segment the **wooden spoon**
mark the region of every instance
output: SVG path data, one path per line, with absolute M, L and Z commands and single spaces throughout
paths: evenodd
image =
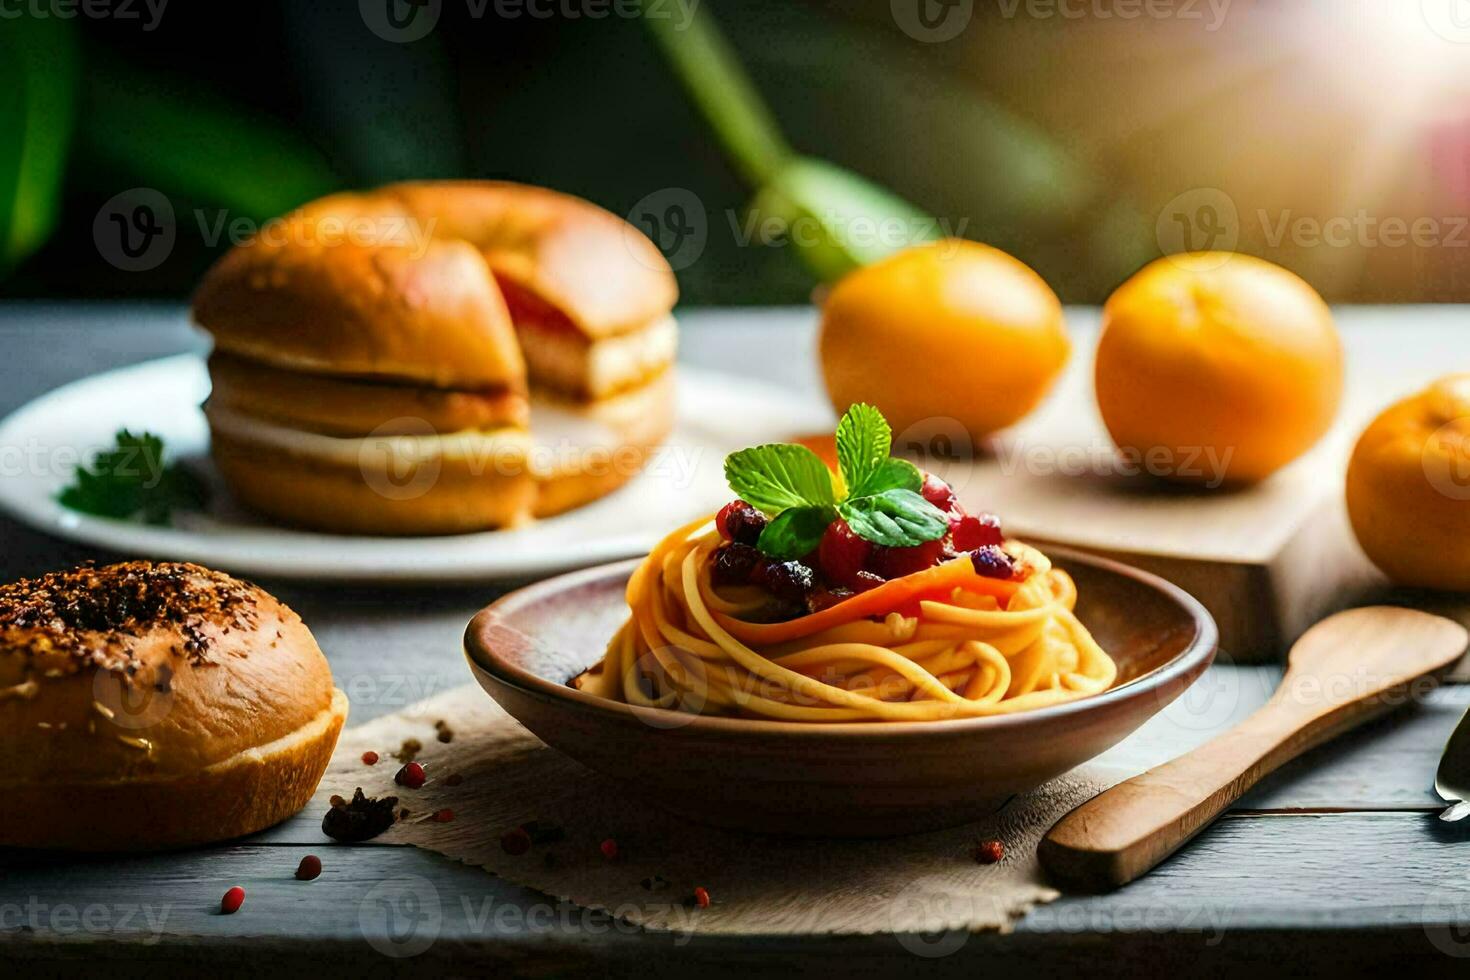
M 1039 846 L 1040 861 L 1060 883 L 1091 890 L 1108 890 L 1140 877 L 1194 836 L 1263 777 L 1303 752 L 1428 691 L 1434 673 L 1454 662 L 1467 648 L 1467 632 L 1461 625 L 1437 616 L 1402 608 L 1378 606 L 1354 609 L 1330 616 L 1303 634 L 1290 651 L 1288 668 L 1272 699 L 1237 726 L 1187 754 L 1111 788 L 1064 816 L 1048 833 Z

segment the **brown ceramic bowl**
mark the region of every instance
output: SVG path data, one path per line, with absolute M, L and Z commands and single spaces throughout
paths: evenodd
M 466 630 L 466 653 L 475 678 L 494 699 L 543 741 L 642 795 L 651 803 L 692 820 L 749 830 L 831 836 L 884 836 L 953 826 L 981 817 L 1013 794 L 1032 789 L 1110 748 L 1179 696 L 1213 659 L 1217 636 L 1214 620 L 1194 598 L 1160 578 L 1115 562 L 1051 548 L 1051 559 L 1074 576 L 1079 592 L 1077 615 L 1120 666 L 1120 682 L 1107 692 L 1066 704 L 1011 715 L 923 722 L 811 724 L 698 716 L 616 703 L 571 689 L 566 682 L 602 658 L 605 644 L 627 615 L 623 588 L 637 561 L 607 565 L 543 581 L 505 596 L 478 614 Z

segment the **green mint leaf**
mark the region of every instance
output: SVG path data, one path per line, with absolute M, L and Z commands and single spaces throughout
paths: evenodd
M 773 518 L 791 507 L 830 506 L 835 503 L 831 472 L 814 452 L 803 446 L 788 444 L 768 444 L 739 451 L 726 456 L 725 475 L 730 488 L 742 499 Z
M 801 558 L 817 548 L 827 527 L 836 517 L 836 510 L 830 506 L 806 506 L 787 509 L 774 518 L 763 530 L 757 544 L 759 550 L 763 553 L 782 560 L 792 560 Z
M 883 493 L 890 490 L 904 490 L 918 493 L 923 486 L 924 478 L 917 466 L 905 460 L 894 458 L 888 458 L 883 461 L 864 482 L 859 493 L 849 492 L 849 499 Z
M 949 528 L 945 514 L 917 493 L 903 489 L 891 489 L 873 495 L 845 501 L 838 506 L 838 512 L 859 536 L 871 542 L 887 547 L 911 547 L 942 538 Z
M 150 524 L 166 524 L 177 509 L 201 509 L 207 501 L 207 489 L 190 471 L 178 465 L 165 465 L 163 440 L 147 432 L 137 436 L 123 429 L 115 436 L 115 447 L 95 454 L 90 466 L 79 466 L 72 483 L 58 493 L 58 501 L 71 510 L 116 519 L 138 518 Z
M 836 443 L 840 472 L 846 485 L 849 497 L 864 496 L 874 491 L 866 489 L 869 480 L 889 457 L 892 437 L 891 428 L 879 410 L 868 404 L 856 403 L 849 408 L 837 426 Z

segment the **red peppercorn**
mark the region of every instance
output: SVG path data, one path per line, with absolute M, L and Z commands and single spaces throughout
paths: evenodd
M 694 899 L 696 906 L 702 909 L 708 908 L 710 904 L 710 897 L 708 891 L 703 887 L 696 887 L 694 890 Z
M 419 762 L 408 762 L 395 775 L 394 782 L 411 789 L 417 789 L 422 787 L 426 780 L 426 770 Z
M 973 851 L 973 856 L 976 862 L 982 864 L 994 864 L 1000 862 L 1005 856 L 1003 844 L 998 840 L 986 840 L 976 845 Z
M 533 844 L 529 834 L 524 828 L 518 827 L 503 835 L 500 840 L 501 847 L 504 852 L 511 855 L 521 855 L 527 853 Z
M 244 889 L 238 886 L 234 886 L 227 890 L 221 900 L 220 908 L 222 914 L 234 914 L 242 907 L 245 896 Z
M 437 810 L 433 815 L 433 821 L 443 823 L 451 822 L 454 818 L 453 810 L 448 808 Z
M 445 785 L 452 787 L 459 786 L 463 781 L 463 776 L 457 772 L 448 776 L 445 780 Z
M 599 846 L 600 851 L 605 858 L 610 861 L 617 859 L 619 852 L 618 844 L 614 839 L 609 838 L 602 841 Z
M 321 859 L 314 855 L 308 855 L 302 858 L 295 873 L 295 879 L 306 881 L 313 880 L 320 876 L 322 869 Z
M 364 752 L 361 757 L 363 763 L 370 766 L 375 765 L 379 760 L 379 754 L 370 750 Z

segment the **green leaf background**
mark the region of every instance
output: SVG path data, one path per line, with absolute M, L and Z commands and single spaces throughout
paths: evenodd
M 0 276 L 44 244 L 59 218 L 63 182 L 76 112 L 78 71 L 76 40 L 69 24 L 57 18 L 24 17 L 6 20 L 0 32 L 0 150 Z

